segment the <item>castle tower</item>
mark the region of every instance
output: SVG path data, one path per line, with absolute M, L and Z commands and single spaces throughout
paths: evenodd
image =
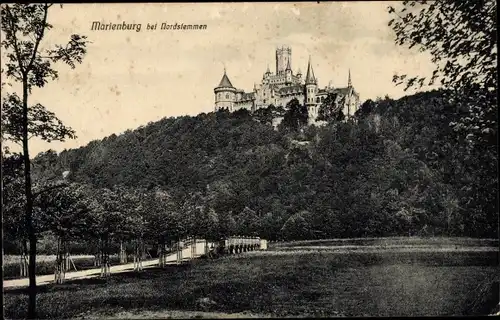
M 289 62 L 291 67 L 291 48 L 287 47 L 283 47 L 281 48 L 276 49 L 276 75 L 281 75 L 285 74 L 286 69 L 288 65 Z
M 349 68 L 348 75 L 348 88 L 352 88 L 352 84 L 351 79 L 350 69 Z
M 236 96 L 236 88 L 234 88 L 228 77 L 226 73 L 226 69 L 224 67 L 224 73 L 220 82 L 218 86 L 214 88 L 215 100 L 215 112 L 223 108 L 227 108 L 231 113 L 233 110 L 234 103 Z
M 316 103 L 315 101 L 317 90 L 317 83 L 311 63 L 311 58 L 309 58 L 308 67 L 305 80 L 305 87 L 306 91 L 305 95 L 306 97 L 305 101 L 306 105 L 312 105 Z
M 292 82 L 292 75 L 291 62 L 292 61 L 288 60 L 286 69 L 285 70 L 285 77 L 286 75 L 285 83 L 287 84 L 291 84 Z
M 268 65 L 267 69 L 263 76 L 263 83 L 265 84 L 269 84 L 269 80 L 271 76 L 271 71 L 270 73 L 269 65 Z
M 316 102 L 317 86 L 317 81 L 314 75 L 314 72 L 311 63 L 311 58 L 309 57 L 308 67 L 305 80 L 305 97 L 304 101 L 309 113 L 309 122 L 314 121 L 317 117 L 319 107 Z
M 359 106 L 359 97 L 355 91 L 354 90 L 352 83 L 350 70 L 349 68 L 348 75 L 348 82 L 347 86 L 348 90 L 347 94 L 345 98 L 345 104 L 344 109 L 343 111 L 347 118 L 348 117 L 355 115 L 354 114 L 357 110 Z

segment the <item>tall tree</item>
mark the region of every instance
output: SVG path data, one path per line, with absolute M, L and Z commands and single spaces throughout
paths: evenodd
M 394 76 L 394 81 L 399 84 L 406 84 L 406 88 L 432 85 L 438 80 L 445 89 L 451 89 L 457 102 L 463 108 L 464 116 L 458 121 L 451 124 L 458 131 L 462 131 L 469 136 L 469 140 L 486 140 L 496 144 L 497 120 L 498 115 L 497 102 L 497 36 L 496 1 L 492 0 L 479 1 L 471 0 L 455 1 L 451 0 L 441 1 L 404 1 L 401 6 L 391 6 L 387 8 L 393 17 L 389 22 L 396 35 L 396 43 L 410 48 L 418 47 L 420 51 L 429 52 L 436 66 L 431 77 L 399 75 Z
M 342 121 L 345 117 L 340 107 L 339 106 L 343 105 L 343 98 L 339 97 L 337 93 L 329 93 L 324 101 L 320 107 L 318 112 L 318 116 L 317 120 L 324 121 Z
M 35 202 L 36 209 L 41 211 L 40 213 L 42 221 L 40 223 L 44 230 L 51 231 L 58 239 L 56 271 L 56 282 L 61 283 L 64 279 L 67 264 L 69 267 L 69 249 L 68 245 L 71 240 L 83 240 L 95 224 L 94 216 L 90 214 L 90 209 L 87 203 L 83 188 L 77 184 L 72 184 L 64 188 L 51 189 L 38 197 Z
M 1 29 L 4 35 L 1 45 L 7 58 L 5 74 L 9 78 L 22 84 L 22 98 L 18 99 L 15 94 L 10 96 L 12 106 L 15 106 L 8 117 L 16 121 L 10 126 L 10 132 L 14 139 L 21 142 L 23 151 L 26 206 L 25 210 L 26 222 L 30 246 L 29 259 L 29 295 L 28 318 L 36 318 L 36 277 L 35 273 L 36 257 L 36 235 L 32 222 L 33 200 L 31 177 L 31 167 L 28 142 L 31 135 L 35 135 L 47 141 L 56 140 L 63 140 L 67 137 L 73 137 L 73 132 L 65 127 L 59 122 L 54 122 L 55 116 L 51 114 L 40 104 L 30 107 L 28 99 L 33 87 L 43 87 L 50 79 L 55 80 L 58 76 L 57 71 L 52 68 L 52 64 L 59 61 L 67 63 L 70 67 L 74 68 L 76 62 L 80 63 L 86 52 L 86 37 L 74 34 L 66 46 L 56 45 L 53 49 L 41 50 L 41 44 L 47 32 L 53 27 L 48 22 L 48 13 L 53 4 L 4 4 L 1 8 Z
M 23 277 L 27 276 L 27 262 L 26 260 L 28 247 L 27 244 L 27 235 L 23 218 L 23 212 L 25 200 L 23 194 L 23 184 L 22 174 L 23 170 L 22 155 L 17 153 L 11 154 L 7 148 L 2 154 L 2 190 L 1 194 L 2 198 L 2 202 L 3 232 L 4 232 L 3 243 L 4 247 L 12 246 L 19 247 L 19 251 L 15 250 L 21 254 L 20 265 L 20 275 Z
M 300 130 L 303 126 L 307 125 L 308 119 L 308 111 L 306 105 L 301 105 L 298 99 L 294 98 L 288 103 L 286 108 L 287 110 L 282 121 L 282 125 L 289 130 L 296 131 Z
M 399 9 L 391 6 L 387 8 L 394 18 L 389 22 L 396 34 L 396 43 L 410 47 L 418 46 L 419 50 L 429 52 L 436 67 L 430 79 L 419 77 L 394 76 L 394 81 L 398 83 L 406 83 L 406 88 L 413 86 L 421 87 L 426 84 L 432 85 L 438 79 L 445 88 L 450 90 L 452 94 L 450 98 L 461 112 L 461 118 L 450 123 L 454 130 L 462 135 L 469 145 L 469 153 L 464 156 L 466 162 L 472 162 L 479 154 L 483 160 L 474 169 L 478 169 L 484 177 L 489 177 L 486 189 L 486 197 L 481 191 L 483 183 L 479 183 L 477 188 L 468 188 L 474 191 L 468 196 L 471 202 L 480 203 L 475 198 L 485 198 L 495 204 L 492 209 L 486 209 L 498 213 L 498 179 L 491 179 L 491 176 L 497 176 L 498 147 L 497 134 L 498 117 L 497 96 L 498 77 L 497 64 L 497 7 L 496 0 L 464 0 L 460 1 L 444 0 L 442 1 L 404 1 Z M 496 214 L 498 238 L 500 238 L 500 218 Z
M 271 105 L 266 108 L 259 108 L 252 113 L 252 116 L 257 119 L 260 123 L 268 125 L 272 125 L 273 115 L 271 111 L 275 109 L 274 105 Z

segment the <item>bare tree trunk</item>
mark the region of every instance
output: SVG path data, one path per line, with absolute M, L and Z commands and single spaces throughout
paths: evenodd
M 197 242 L 196 236 L 194 236 L 192 237 L 191 246 L 191 259 L 194 260 L 196 255 L 196 240 Z
M 138 254 L 137 256 L 138 250 L 138 246 L 137 239 L 135 239 L 134 242 L 134 252 L 133 256 L 134 262 L 134 271 L 137 271 L 138 269 Z
M 65 277 L 66 273 L 69 269 L 69 255 L 68 250 L 69 252 L 68 245 L 68 241 L 64 239 L 62 241 L 62 249 L 61 253 L 62 257 L 62 263 L 61 267 L 62 275 L 61 283 L 63 283 L 65 281 Z
M 127 263 L 127 255 L 126 250 L 123 245 L 123 241 L 121 239 L 120 244 L 120 263 L 123 264 Z
M 140 240 L 139 245 L 140 243 L 139 262 L 139 271 L 142 271 L 143 269 L 143 261 L 145 254 L 145 244 L 143 239 L 141 236 Z
M 166 259 L 167 255 L 166 248 L 165 240 L 163 239 L 162 238 L 159 242 L 158 247 L 158 251 L 159 267 L 161 268 L 165 267 L 166 263 Z
M 108 277 L 110 276 L 110 255 L 109 251 L 110 247 L 110 241 L 108 237 L 106 238 L 105 247 L 104 263 L 105 269 L 105 276 Z
M 141 271 L 142 257 L 142 244 L 140 239 L 139 237 L 137 244 L 137 249 L 136 253 L 137 261 L 137 271 Z
M 108 249 L 109 245 L 109 240 L 107 236 L 105 236 L 105 238 L 101 240 L 100 253 L 101 274 L 101 277 L 106 277 L 110 276 L 109 255 Z
M 70 254 L 69 249 L 69 245 L 70 247 L 69 241 L 65 241 L 65 270 L 63 271 L 67 272 L 70 271 L 71 267 Z
M 181 263 L 183 258 L 182 257 L 182 253 L 183 247 L 180 239 L 179 237 L 177 244 L 177 257 L 176 255 L 177 260 L 177 264 L 179 264 Z
M 143 269 L 142 262 L 142 258 L 144 253 L 143 242 L 141 238 L 136 238 L 134 248 L 134 271 L 140 271 Z
M 99 239 L 97 245 L 97 251 L 94 255 L 94 266 L 97 267 L 101 267 L 101 263 L 100 259 L 101 255 L 101 239 Z
M 163 266 L 163 249 L 160 241 L 158 244 L 157 248 L 158 258 L 158 265 L 161 269 Z
M 137 240 L 134 240 L 133 243 L 133 270 L 136 271 L 137 269 Z
M 65 264 L 65 247 L 64 240 L 59 235 L 58 240 L 56 257 L 55 276 L 55 283 L 58 284 L 62 284 L 64 280 Z
M 33 210 L 33 200 L 31 174 L 31 163 L 29 153 L 28 140 L 29 142 L 28 121 L 28 74 L 23 72 L 23 109 L 22 142 L 24 166 L 25 190 L 26 202 L 25 213 L 26 229 L 28 233 L 29 245 L 29 262 L 28 267 L 29 281 L 28 296 L 29 294 L 28 311 L 28 319 L 36 319 L 36 296 L 37 292 L 36 277 L 36 253 L 37 239 L 33 222 L 32 214 Z
M 163 263 L 165 267 L 167 263 L 168 252 L 167 247 L 167 245 L 164 240 L 163 247 Z
M 27 277 L 28 275 L 28 262 L 27 260 L 28 256 L 28 252 L 27 243 L 25 239 L 23 239 L 20 246 L 21 248 L 20 268 L 20 277 Z

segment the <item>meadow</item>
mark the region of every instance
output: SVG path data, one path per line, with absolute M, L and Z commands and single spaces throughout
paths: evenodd
M 3 280 L 20 279 L 20 256 L 16 255 L 3 255 Z M 45 275 L 54 274 L 56 255 L 37 255 L 36 264 L 36 275 Z M 95 268 L 94 263 L 94 255 L 73 255 L 72 257 L 74 265 L 78 271 Z M 110 264 L 115 265 L 119 264 L 119 259 L 118 255 L 112 255 L 110 258 Z M 75 271 L 72 263 L 70 271 Z
M 87 279 L 71 281 L 61 285 L 50 285 L 39 288 L 38 309 L 40 318 L 117 318 L 218 317 L 236 317 L 257 315 L 261 317 L 348 316 L 425 316 L 480 315 L 488 314 L 498 302 L 498 284 L 500 273 L 497 260 L 498 253 L 493 246 L 487 251 L 470 250 L 443 252 L 439 250 L 420 252 L 405 252 L 385 250 L 369 252 L 322 250 L 282 250 L 283 247 L 296 246 L 296 243 L 270 244 L 270 250 L 223 257 L 215 260 L 201 259 L 186 265 L 147 269 L 143 271 L 112 275 L 109 279 Z M 25 289 L 10 289 L 4 293 L 4 308 L 6 318 L 21 318 L 25 316 L 27 298 Z

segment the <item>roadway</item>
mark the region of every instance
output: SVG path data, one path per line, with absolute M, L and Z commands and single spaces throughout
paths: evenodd
M 100 276 L 101 272 L 101 267 L 97 268 L 65 273 L 65 281 L 70 280 L 92 278 Z M 14 288 L 27 287 L 29 284 L 29 278 L 20 278 L 22 279 L 4 280 L 3 284 L 4 289 L 9 288 Z M 115 265 L 110 267 L 110 273 L 112 274 L 132 271 L 134 268 L 134 263 L 126 263 L 128 264 Z M 41 275 L 36 277 L 37 286 L 43 286 L 54 282 L 54 273 L 49 275 Z M 142 263 L 143 268 L 153 267 L 159 265 L 159 259 L 153 259 L 151 260 L 143 260 Z M 182 250 L 182 255 L 183 261 L 191 259 L 192 252 L 191 245 Z M 166 261 L 167 264 L 175 264 L 177 261 L 177 253 L 174 253 L 167 256 Z M 198 243 L 195 258 L 201 256 L 200 252 L 204 252 L 204 243 Z

